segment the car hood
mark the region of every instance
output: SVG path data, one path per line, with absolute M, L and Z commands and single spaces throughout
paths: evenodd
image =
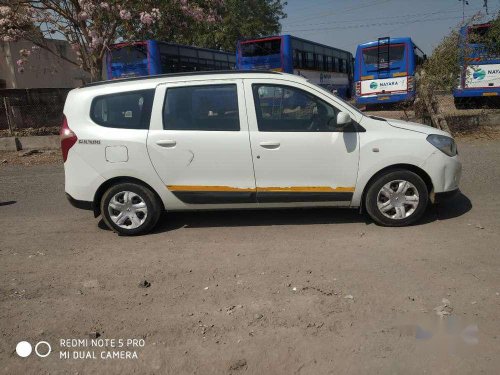
M 413 131 L 425 134 L 436 134 L 450 137 L 452 136 L 448 133 L 433 127 L 417 123 L 404 121 L 402 120 L 390 119 L 384 118 L 391 126 L 402 129 L 407 130 Z

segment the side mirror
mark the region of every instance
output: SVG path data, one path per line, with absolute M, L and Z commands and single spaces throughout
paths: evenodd
M 339 112 L 337 116 L 337 126 L 342 128 L 352 123 L 352 119 L 351 119 L 350 115 L 344 112 Z

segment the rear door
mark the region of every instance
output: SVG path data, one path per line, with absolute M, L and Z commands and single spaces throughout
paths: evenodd
M 178 200 L 173 199 L 173 206 L 169 209 L 184 208 L 186 204 L 195 205 L 256 203 L 255 181 L 249 139 L 242 80 L 214 80 L 198 82 L 177 82 L 158 86 L 147 144 L 150 157 L 154 167 L 167 188 Z

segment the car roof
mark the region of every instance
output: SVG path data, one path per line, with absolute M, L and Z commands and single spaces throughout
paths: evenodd
M 134 84 L 141 85 L 146 84 L 149 86 L 155 86 L 162 83 L 182 81 L 212 79 L 239 78 L 276 78 L 282 75 L 296 77 L 298 76 L 272 71 L 248 70 L 230 70 L 226 71 L 223 70 L 219 71 L 209 71 L 191 72 L 175 73 L 137 77 L 126 78 L 88 83 L 80 88 L 108 87 L 110 85 L 121 85 L 125 84 L 129 85 Z

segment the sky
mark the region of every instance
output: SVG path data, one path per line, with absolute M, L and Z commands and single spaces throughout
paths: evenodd
M 420 47 L 429 56 L 445 35 L 462 22 L 463 5 L 461 0 L 287 0 L 288 4 L 284 7 L 288 17 L 281 21 L 282 25 L 282 34 L 289 34 L 349 51 L 354 53 L 358 44 L 369 41 L 376 40 L 380 37 L 411 37 L 416 45 Z M 500 10 L 500 0 L 488 0 L 489 16 L 485 15 L 484 0 L 466 0 L 469 4 L 465 6 L 465 15 L 466 19 L 480 12 L 484 15 L 484 22 L 489 19 Z

